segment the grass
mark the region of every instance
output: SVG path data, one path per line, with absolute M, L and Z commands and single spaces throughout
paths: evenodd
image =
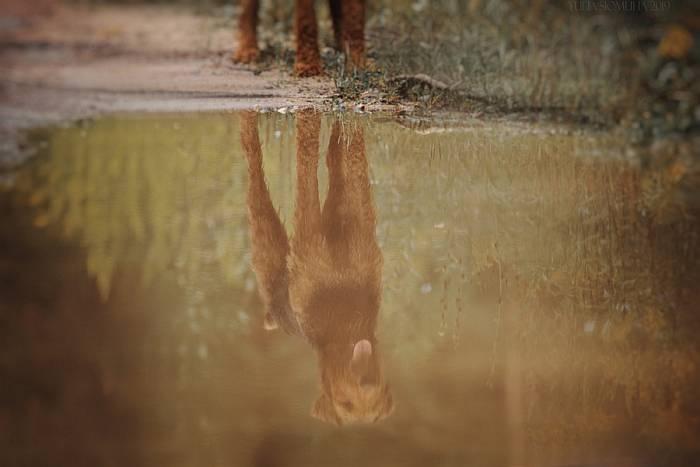
M 691 9 L 682 2 L 674 4 L 675 10 L 656 15 L 629 15 L 613 12 L 595 14 L 574 10 L 569 3 L 541 1 L 521 2 L 502 0 L 476 0 L 461 2 L 447 0 L 428 2 L 401 0 L 387 0 L 378 5 L 369 18 L 368 31 L 371 53 L 378 67 L 387 75 L 424 73 L 447 84 L 452 91 L 446 94 L 440 91 L 422 101 L 452 108 L 541 113 L 588 122 L 607 124 L 622 123 L 637 130 L 641 139 L 667 132 L 687 132 L 698 128 L 697 118 L 691 115 L 698 106 L 699 87 L 682 76 L 697 74 L 697 62 L 691 55 L 673 60 L 660 56 L 657 46 L 663 39 L 669 25 L 679 21 L 679 16 Z M 665 66 L 670 79 L 661 82 L 658 75 Z M 412 90 L 414 95 L 424 94 L 425 89 Z
M 342 69 L 342 58 L 332 51 L 331 25 L 325 2 L 318 2 L 317 11 L 321 24 L 321 44 L 327 69 L 336 82 L 340 95 L 347 100 L 375 100 L 412 102 L 425 111 L 444 109 L 485 113 L 514 113 L 609 126 L 621 124 L 640 142 L 671 134 L 695 134 L 700 125 L 700 87 L 697 46 L 680 50 L 662 46 L 674 28 L 692 36 L 697 16 L 689 2 L 674 2 L 658 12 L 636 13 L 616 11 L 597 12 L 585 11 L 585 5 L 549 1 L 521 2 L 510 0 L 438 0 L 429 2 L 418 0 L 382 0 L 370 3 L 367 20 L 367 34 L 370 71 L 348 74 Z M 281 6 L 263 1 L 261 35 L 271 61 L 290 67 L 293 61 L 291 29 L 292 5 Z M 395 76 L 424 74 L 444 84 L 447 89 L 440 89 L 417 81 L 393 80 Z
M 452 110 L 482 114 L 517 114 L 529 117 L 571 121 L 609 127 L 619 125 L 630 131 L 636 141 L 647 142 L 668 135 L 693 136 L 700 127 L 700 50 L 696 36 L 700 30 L 700 10 L 689 1 L 657 2 L 660 11 L 592 11 L 594 3 L 578 2 L 495 0 L 375 0 L 368 3 L 366 32 L 370 65 L 367 71 L 349 73 L 344 69 L 342 56 L 333 50 L 333 34 L 327 2 L 319 0 L 316 4 L 322 54 L 328 74 L 335 80 L 339 96 L 347 107 L 369 102 L 412 103 L 419 111 Z M 274 66 L 292 70 L 294 58 L 293 2 L 261 0 L 259 40 L 263 48 L 262 70 Z M 186 0 L 179 2 L 195 7 L 195 12 L 215 15 L 226 28 L 234 28 L 240 6 L 219 0 Z M 437 88 L 415 80 L 395 80 L 396 76 L 424 74 L 445 85 Z

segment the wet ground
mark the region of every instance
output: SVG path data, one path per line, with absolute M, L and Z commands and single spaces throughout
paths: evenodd
M 267 113 L 117 115 L 34 131 L 27 138 L 37 155 L 21 171 L 4 173 L 0 198 L 3 226 L 0 237 L 0 465 L 122 466 L 309 465 L 659 466 L 693 465 L 700 455 L 700 381 L 697 304 L 700 300 L 700 232 L 697 184 L 688 181 L 694 166 L 669 147 L 670 164 L 645 166 L 621 140 L 604 133 L 579 133 L 555 127 L 463 122 L 458 126 L 415 125 L 378 116 Z M 266 308 L 282 327 L 285 316 L 299 323 L 306 338 L 263 327 Z M 293 259 L 278 261 L 285 247 Z
M 0 170 L 17 165 L 25 160 L 17 136 L 17 130 L 121 111 L 170 112 L 243 109 L 261 107 L 322 106 L 335 92 L 330 79 L 293 80 L 286 71 L 263 66 L 253 68 L 234 64 L 229 58 L 235 47 L 233 9 L 217 10 L 217 14 L 197 15 L 191 9 L 162 6 L 93 6 L 63 5 L 58 2 L 22 2 L 11 0 L 0 5 L 0 164 Z M 29 11 L 21 12 L 25 5 Z

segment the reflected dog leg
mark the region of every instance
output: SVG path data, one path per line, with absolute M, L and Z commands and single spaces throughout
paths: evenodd
M 366 264 L 374 265 L 381 256 L 376 240 L 376 216 L 372 196 L 365 150 L 363 129 L 359 122 L 346 122 L 346 128 L 341 128 L 341 123 L 336 120 L 332 131 L 327 158 L 329 178 L 329 192 L 323 207 L 323 227 L 326 236 L 334 241 L 343 241 L 363 246 L 362 250 L 358 250 L 353 254 L 362 256 Z
M 295 230 L 293 244 L 295 254 L 302 253 L 320 239 L 320 207 L 317 176 L 319 151 L 320 114 L 313 111 L 302 111 L 297 115 L 296 138 L 297 150 L 296 159 L 297 181 L 295 215 Z
M 286 260 L 289 250 L 288 237 L 276 211 L 273 206 L 265 179 L 262 163 L 262 153 L 258 133 L 256 112 L 244 112 L 241 118 L 241 141 L 248 164 L 249 182 L 247 196 L 248 215 L 252 247 L 252 264 L 257 279 L 260 296 L 265 306 L 264 328 L 269 330 L 277 328 L 277 322 L 275 317 L 276 297 L 284 296 L 282 290 L 286 291 L 288 281 L 287 276 Z
M 360 122 L 356 122 L 347 129 L 345 141 L 346 154 L 343 160 L 343 170 L 345 181 L 346 200 L 348 215 L 358 221 L 358 230 L 367 242 L 376 246 L 376 216 L 373 202 L 369 177 L 368 164 L 365 151 L 364 132 Z
M 296 117 L 296 167 L 297 177 L 295 198 L 294 233 L 291 242 L 291 249 L 288 261 L 289 277 L 289 298 L 291 310 L 298 319 L 305 314 L 309 296 L 317 286 L 313 277 L 319 266 L 319 254 L 322 250 L 323 239 L 320 230 L 320 213 L 317 172 L 319 151 L 320 114 L 313 111 L 302 111 Z
M 340 238 L 343 225 L 341 207 L 344 199 L 343 158 L 344 147 L 347 143 L 346 139 L 342 136 L 341 124 L 337 119 L 333 125 L 326 158 L 329 180 L 329 188 L 327 196 L 324 202 L 322 215 L 323 229 L 326 236 L 332 241 L 336 241 Z

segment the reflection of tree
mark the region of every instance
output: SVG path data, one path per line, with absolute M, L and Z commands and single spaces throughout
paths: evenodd
M 382 234 L 389 269 L 385 275 L 392 336 L 399 342 L 432 328 L 435 348 L 452 347 L 457 368 L 466 353 L 494 364 L 485 366 L 485 380 L 495 370 L 497 384 L 518 387 L 518 403 L 524 412 L 516 418 L 533 430 L 529 434 L 556 443 L 584 436 L 609 436 L 613 433 L 635 433 L 644 422 L 646 438 L 660 444 L 672 442 L 690 449 L 700 427 L 691 414 L 698 408 L 693 392 L 700 382 L 700 375 L 693 363 L 700 357 L 693 336 L 698 330 L 694 314 L 700 260 L 698 215 L 671 199 L 679 184 L 666 169 L 645 173 L 624 161 L 573 156 L 617 148 L 613 140 L 595 144 L 582 138 L 479 132 L 420 136 L 409 131 L 380 126 L 372 143 L 376 166 L 393 168 L 391 172 L 375 172 Z M 415 358 L 430 348 L 427 341 L 420 342 Z M 432 291 L 416 299 L 419 290 Z
M 530 287 L 558 289 L 563 298 L 588 310 L 602 312 L 623 306 L 625 302 L 655 301 L 655 291 L 677 287 L 678 271 L 695 268 L 693 260 L 698 254 L 694 231 L 697 223 L 677 206 L 654 203 L 660 193 L 649 193 L 647 179 L 658 174 L 643 175 L 639 170 L 621 161 L 602 161 L 575 157 L 571 154 L 600 151 L 598 143 L 566 136 L 541 136 L 517 132 L 507 135 L 488 132 L 445 133 L 426 136 L 385 126 L 375 129 L 373 156 L 381 160 L 375 169 L 383 241 L 397 253 L 388 273 L 394 277 L 410 272 L 417 285 L 429 275 L 435 276 L 432 288 L 440 287 L 440 276 L 457 276 L 465 280 L 497 261 L 515 269 L 530 282 Z
M 575 439 L 603 439 L 621 431 L 664 446 L 691 446 L 697 431 L 695 390 L 698 386 L 695 304 L 700 300 L 697 293 L 699 243 L 697 213 L 673 200 L 679 169 L 643 172 L 623 162 L 577 156 L 617 145 L 604 137 L 597 142 L 580 137 L 487 130 L 423 135 L 389 124 L 367 126 L 366 145 L 377 210 L 378 236 L 385 259 L 383 308 L 379 331 L 396 372 L 411 378 L 393 377 L 404 401 L 394 417 L 398 426 L 425 426 L 425 432 L 412 441 L 452 453 L 468 439 L 482 440 L 502 434 L 502 426 L 492 420 L 499 407 L 499 392 L 484 392 L 486 380 L 507 392 L 520 386 L 520 417 L 532 439 L 555 443 Z M 241 292 L 255 283 L 249 275 L 245 210 L 245 162 L 239 148 L 237 116 L 199 116 L 195 118 L 107 119 L 85 127 L 57 130 L 50 139 L 50 157 L 38 161 L 30 175 L 20 181 L 40 210 L 35 224 L 55 223 L 81 242 L 87 251 L 89 268 L 105 297 L 124 262 L 139 270 L 143 281 L 174 280 L 187 297 L 187 325 L 208 323 L 209 327 L 186 335 L 187 363 L 176 391 L 168 392 L 172 379 L 160 383 L 171 403 L 163 405 L 188 410 L 180 401 L 212 394 L 212 385 L 192 377 L 210 370 L 224 380 L 230 367 L 223 357 L 205 369 L 201 357 L 224 333 L 241 329 L 230 324 L 251 302 L 237 308 L 239 296 L 221 293 L 222 285 Z M 291 219 L 294 188 L 293 127 L 287 118 L 269 114 L 259 119 L 268 186 L 283 221 Z M 225 387 L 214 397 L 255 427 L 262 423 L 244 398 L 227 400 Z M 225 426 L 224 411 L 213 409 L 207 414 L 213 425 Z M 328 122 L 323 121 L 321 147 L 327 146 Z M 480 398 L 481 408 L 455 403 Z M 281 399 L 275 409 L 282 413 L 289 401 Z M 276 357 L 283 360 L 286 348 L 275 348 Z M 227 310 L 228 322 L 212 309 Z M 464 424 L 466 415 L 484 423 Z M 248 363 L 257 357 L 246 354 L 239 359 Z M 319 185 L 326 186 L 322 164 Z M 171 422 L 178 414 L 163 414 Z
M 136 398 L 138 421 L 148 418 L 147 443 L 165 445 L 183 452 L 181 466 L 223 456 L 221 451 L 213 453 L 207 443 L 212 429 L 220 426 L 219 413 L 239 414 L 238 419 L 254 423 L 257 412 L 247 413 L 248 406 L 262 403 L 259 393 L 243 396 L 247 388 L 231 391 L 230 386 L 244 372 L 254 373 L 260 350 L 255 338 L 257 304 L 249 261 L 245 199 L 245 161 L 238 146 L 238 120 L 232 115 L 198 115 L 194 117 L 152 117 L 107 119 L 50 132 L 46 152 L 18 180 L 18 187 L 36 207 L 35 225 L 55 227 L 82 245 L 89 274 L 95 279 L 103 302 L 75 311 L 79 313 L 91 312 L 109 322 L 115 338 L 105 345 L 105 352 L 117 353 L 116 357 L 95 364 L 99 371 L 127 374 L 116 378 L 123 399 Z M 284 120 L 262 130 L 266 150 L 288 140 L 288 133 L 275 134 L 276 125 L 285 130 Z M 78 273 L 65 277 L 66 290 L 56 294 L 56 299 L 84 286 Z M 120 381 L 133 382 L 137 375 L 146 386 L 133 393 Z M 278 176 L 280 158 L 270 157 L 268 173 Z M 82 333 L 62 329 L 59 322 L 56 328 L 71 340 Z M 127 362 L 116 361 L 123 346 L 129 349 Z M 97 350 L 81 343 L 80 351 L 88 356 Z M 84 333 L 97 332 L 103 339 L 106 333 L 89 327 Z M 62 347 L 46 345 L 60 353 Z M 232 391 L 240 398 L 230 400 Z M 70 381 L 50 383 L 70 385 Z
M 227 119 L 206 117 L 188 118 L 105 119 L 87 126 L 55 131 L 50 138 L 49 156 L 34 170 L 33 199 L 44 204 L 43 223 L 60 223 L 67 235 L 79 238 L 88 253 L 88 270 L 96 278 L 103 297 L 109 296 L 110 282 L 118 262 L 133 261 L 142 263 L 142 280 L 147 285 L 170 267 L 176 268 L 181 281 L 195 278 L 206 265 L 215 263 L 222 274 L 230 280 L 241 278 L 246 271 L 242 255 L 245 250 L 245 232 L 242 228 L 240 215 L 245 209 L 239 193 L 243 182 L 242 173 L 234 168 L 241 161 L 228 142 L 236 139 L 236 123 Z

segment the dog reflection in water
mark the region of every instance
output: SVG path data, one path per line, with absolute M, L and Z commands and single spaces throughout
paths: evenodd
M 345 127 L 337 120 L 333 126 L 327 156 L 329 191 L 322 210 L 319 199 L 317 174 L 319 155 L 320 114 L 309 111 L 298 113 L 296 124 L 296 161 L 297 177 L 294 234 L 290 241 L 274 207 L 265 181 L 255 113 L 244 113 L 241 125 L 242 144 L 248 161 L 249 183 L 247 201 L 252 244 L 252 262 L 265 310 L 264 327 L 270 330 L 278 328 L 306 339 L 318 355 L 323 391 L 312 407 L 312 416 L 339 425 L 356 422 L 374 423 L 388 416 L 393 408 L 392 396 L 381 372 L 375 332 L 381 297 L 382 256 L 375 237 L 376 218 L 369 181 L 362 126 L 351 122 Z

